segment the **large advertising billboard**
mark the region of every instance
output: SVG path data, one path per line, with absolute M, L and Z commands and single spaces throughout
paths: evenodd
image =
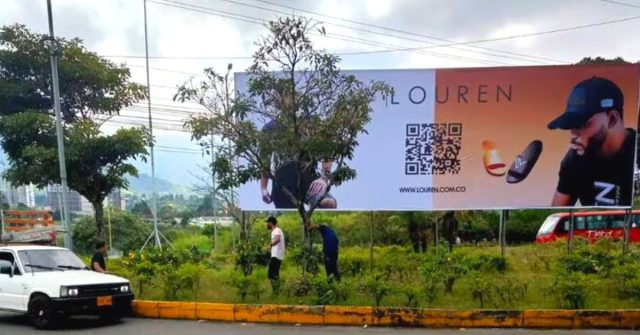
M 384 81 L 394 88 L 394 96 L 376 99 L 366 134 L 361 134 L 351 165 L 357 172 L 357 178 L 330 189 L 333 206 L 338 210 L 427 210 L 604 207 L 611 208 L 630 207 L 633 196 L 633 177 L 636 166 L 636 133 L 638 121 L 640 82 L 640 65 L 623 65 L 535 66 L 524 67 L 343 71 L 366 83 L 372 80 Z M 240 207 L 246 210 L 274 210 L 288 207 L 270 201 L 278 192 L 271 181 L 266 189 L 271 197 L 265 197 L 259 181 L 252 181 L 239 188 Z M 236 73 L 236 90 L 247 93 L 248 77 L 243 73 Z

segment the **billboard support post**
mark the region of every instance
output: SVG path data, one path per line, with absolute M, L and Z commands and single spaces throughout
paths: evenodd
M 627 254 L 629 250 L 630 229 L 632 217 L 632 214 L 631 209 L 627 209 L 626 211 L 624 229 L 623 253 L 623 254 Z
M 436 255 L 438 255 L 439 249 L 439 225 L 440 219 L 438 218 L 436 218 L 435 223 L 435 236 L 434 241 L 435 245 Z
M 506 225 L 508 218 L 508 211 L 506 210 L 502 210 L 501 213 L 500 217 L 499 232 L 499 243 L 501 252 L 501 256 L 504 257 L 505 255 L 506 233 Z
M 569 230 L 568 247 L 568 251 L 570 254 L 573 250 L 573 244 L 574 226 L 575 220 L 572 208 L 569 212 Z
M 370 213 L 370 223 L 369 227 L 370 233 L 370 244 L 369 242 L 370 250 L 369 260 L 370 264 L 370 268 L 373 269 L 373 225 L 374 215 L 372 210 Z

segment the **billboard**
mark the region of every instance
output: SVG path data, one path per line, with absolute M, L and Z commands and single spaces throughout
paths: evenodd
M 521 67 L 342 71 L 354 75 L 361 81 L 380 80 L 394 87 L 394 95 L 374 101 L 371 120 L 366 127 L 368 134 L 362 134 L 350 165 L 358 172 L 355 179 L 331 188 L 331 207 L 340 210 L 427 210 L 603 207 L 612 208 L 630 207 L 632 200 L 639 104 L 640 64 L 629 65 L 530 66 Z M 260 181 L 252 181 L 239 188 L 240 207 L 246 210 L 271 210 L 291 207 L 272 201 L 279 191 L 271 183 L 262 191 Z M 246 73 L 236 73 L 236 90 L 246 93 L 248 82 Z

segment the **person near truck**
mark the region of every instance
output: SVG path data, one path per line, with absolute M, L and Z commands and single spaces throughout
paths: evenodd
M 107 255 L 107 250 L 105 241 L 98 241 L 96 244 L 96 251 L 92 258 L 91 263 L 91 270 L 102 273 L 108 273 L 104 256 Z

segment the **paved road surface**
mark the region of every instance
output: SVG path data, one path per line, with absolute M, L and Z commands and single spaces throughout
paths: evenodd
M 552 335 L 575 334 L 595 335 L 614 334 L 637 334 L 636 332 L 628 331 L 592 330 L 568 331 L 531 330 L 515 329 L 511 330 L 503 329 L 466 329 L 444 330 L 414 329 L 396 329 L 369 327 L 370 328 L 354 327 L 307 327 L 243 324 L 166 320 L 144 319 L 127 319 L 115 324 L 104 323 L 97 319 L 88 317 L 73 318 L 54 331 L 50 332 L 41 332 L 32 328 L 24 317 L 7 314 L 0 312 L 0 334 L 14 335 L 41 334 L 108 335 L 204 335 L 237 335 L 241 334 L 258 335 L 336 335 L 340 334 L 353 335 L 378 335 L 389 334 L 412 335 L 452 335 L 456 334 L 475 335 L 501 334 L 508 335 Z

